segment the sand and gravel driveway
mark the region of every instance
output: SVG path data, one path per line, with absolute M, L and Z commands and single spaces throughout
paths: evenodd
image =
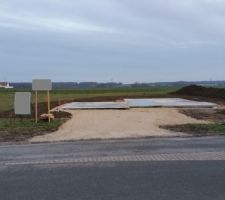
M 176 133 L 165 130 L 158 127 L 161 125 L 169 125 L 189 123 L 199 123 L 203 121 L 197 120 L 180 113 L 177 109 L 173 108 L 134 108 L 136 109 L 122 110 L 76 110 L 70 111 L 73 115 L 72 119 L 65 123 L 58 131 L 42 136 L 37 136 L 29 140 L 33 142 L 52 141 L 70 140 L 91 139 L 99 139 L 120 138 L 133 137 L 156 136 L 178 136 L 183 134 L 181 133 Z

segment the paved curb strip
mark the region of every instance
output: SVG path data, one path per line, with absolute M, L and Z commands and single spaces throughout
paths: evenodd
M 4 162 L 5 167 L 6 166 L 21 165 L 31 165 L 50 164 L 54 164 L 85 163 L 95 163 L 116 162 L 138 162 L 165 161 L 205 161 L 214 160 L 221 161 L 225 160 L 225 152 L 223 151 L 224 152 L 219 152 L 189 153 L 167 154 L 161 154 L 143 155 L 139 155 L 117 156 L 113 156 L 91 157 L 75 158 L 53 159 L 46 159 L 35 161 L 26 161 L 8 162 Z

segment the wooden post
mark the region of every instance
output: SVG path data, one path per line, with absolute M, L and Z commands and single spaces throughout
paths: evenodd
M 47 96 L 48 110 L 48 118 L 49 124 L 51 120 L 50 115 L 50 94 L 48 90 L 47 92 Z
M 37 124 L 38 120 L 38 93 L 39 92 L 35 91 L 35 121 Z
M 58 100 L 58 106 L 59 108 L 61 104 L 61 100 L 59 95 Z

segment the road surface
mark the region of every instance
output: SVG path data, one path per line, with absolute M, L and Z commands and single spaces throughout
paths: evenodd
M 83 200 L 89 199 L 106 200 L 108 199 L 135 200 L 143 199 L 150 200 L 225 200 L 225 137 L 215 137 L 213 138 L 188 138 L 154 139 L 136 139 L 89 141 L 85 141 L 37 144 L 7 145 L 4 144 L 0 145 L 0 199 L 7 200 L 43 200 L 47 199 L 62 200 L 78 199 Z

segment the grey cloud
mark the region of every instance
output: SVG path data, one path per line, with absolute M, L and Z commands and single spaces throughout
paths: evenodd
M 223 38 L 225 33 L 224 16 L 218 15 L 217 10 L 221 10 L 221 6 L 207 0 L 188 1 L 180 0 L 181 1 L 173 0 L 131 1 L 125 0 L 121 1 L 111 0 L 101 0 L 95 1 L 91 0 L 81 1 L 56 1 L 50 0 L 37 2 L 39 6 L 24 0 L 16 3 L 11 1 L 7 1 L 6 11 L 1 12 L 1 25 L 5 27 L 25 28 L 29 29 L 36 28 L 45 31 L 63 31 L 66 33 L 83 31 L 90 32 L 121 33 L 117 37 L 119 41 L 124 40 L 128 42 L 139 39 L 141 45 L 143 42 L 151 44 L 158 40 L 159 43 L 164 43 L 164 45 L 168 45 L 172 43 L 184 43 L 191 44 L 190 39 L 196 41 L 205 39 L 205 45 L 209 39 L 209 44 L 218 37 Z M 210 9 L 212 3 L 215 9 Z M 225 13 L 225 8 L 223 8 L 223 13 Z M 18 8 L 19 12 L 15 12 Z M 48 9 L 43 9 L 44 6 Z
M 81 77 L 88 70 L 94 73 L 98 81 L 103 76 L 109 77 L 111 74 L 121 80 L 135 80 L 135 74 L 142 75 L 140 71 L 145 70 L 147 74 L 153 73 L 157 77 L 161 77 L 160 73 L 168 73 L 171 81 L 177 77 L 171 75 L 185 67 L 204 69 L 205 66 L 209 70 L 198 77 L 207 79 L 211 71 L 210 66 L 217 67 L 220 71 L 225 63 L 222 53 L 225 48 L 225 2 L 221 0 L 75 0 L 41 0 L 37 1 L 21 0 L 0 0 L 0 66 L 8 66 L 7 73 L 15 67 L 26 69 L 27 76 L 38 73 L 36 67 L 53 69 L 55 65 L 54 77 L 60 77 L 58 72 L 61 65 L 68 71 L 76 71 Z M 184 79 L 191 78 L 191 74 L 188 70 L 183 77 Z M 129 76 L 118 75 L 117 71 L 123 72 Z M 63 74 L 67 79 L 71 79 L 72 75 Z M 147 76 L 143 75 L 143 80 L 147 80 Z M 219 72 L 217 77 L 221 76 Z

